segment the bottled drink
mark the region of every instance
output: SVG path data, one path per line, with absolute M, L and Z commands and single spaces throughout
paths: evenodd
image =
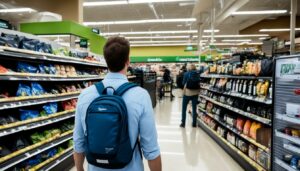
M 243 85 L 243 89 L 242 93 L 245 94 L 247 93 L 247 85 L 248 81 L 246 80 L 245 80 Z
M 272 83 L 269 87 L 268 94 L 268 98 L 271 99 L 272 99 L 272 92 L 273 94 L 272 90 L 273 92 L 272 87 Z
M 250 97 L 252 95 L 253 87 L 253 80 L 251 80 L 248 87 L 248 93 L 247 93 Z
M 256 91 L 256 87 L 258 83 L 258 81 L 256 80 L 253 85 L 253 87 L 252 96 L 256 96 L 257 95 Z

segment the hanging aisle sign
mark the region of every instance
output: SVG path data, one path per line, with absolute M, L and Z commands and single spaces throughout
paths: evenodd
M 151 57 L 145 56 L 131 56 L 130 59 L 132 63 L 142 63 L 147 62 L 151 63 L 162 62 L 197 62 L 199 61 L 199 57 L 197 56 L 149 56 Z

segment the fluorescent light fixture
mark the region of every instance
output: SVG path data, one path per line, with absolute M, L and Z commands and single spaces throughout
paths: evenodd
M 83 6 L 87 7 L 94 6 L 100 6 L 117 5 L 123 5 L 143 3 L 159 3 L 166 2 L 164 3 L 171 2 L 193 2 L 196 0 L 127 0 L 129 1 L 125 0 L 119 0 L 117 1 L 106 1 L 90 2 L 85 2 L 84 1 Z
M 261 11 L 237 11 L 232 13 L 232 15 L 257 15 L 272 14 L 282 14 L 287 13 L 287 10 L 263 10 Z
M 121 0 L 123 1 L 106 1 L 90 2 L 85 2 L 84 1 L 83 6 L 89 7 L 90 6 L 101 6 L 116 5 L 120 5 L 127 4 L 129 3 L 125 0 Z
M 29 12 L 33 12 L 37 11 L 31 8 L 12 8 L 10 9 L 0 9 L 0 13 L 14 13 Z
M 194 45 L 198 45 L 195 43 L 177 43 L 175 44 L 131 44 L 131 47 L 140 47 L 155 46 L 183 46 Z
M 241 45 L 262 45 L 264 43 L 260 42 L 245 42 L 241 43 Z
M 197 33 L 197 30 L 175 30 L 173 31 L 147 31 L 131 32 L 118 32 L 106 33 L 102 33 L 100 34 L 104 36 L 117 35 L 131 35 L 146 34 L 177 34 L 184 33 L 182 34 L 187 33 Z
M 221 41 L 225 42 L 249 42 L 252 40 L 250 39 L 225 39 Z
M 178 40 L 172 40 L 174 41 L 171 40 L 169 41 L 130 41 L 130 43 L 135 44 L 151 43 L 153 44 L 156 43 L 188 43 L 188 40 L 180 40 L 176 41 Z
M 286 32 L 290 31 L 290 28 L 279 28 L 275 29 L 260 29 L 259 32 Z M 296 31 L 300 31 L 300 28 L 295 28 Z
M 235 46 L 250 45 L 261 45 L 264 43 L 260 42 L 242 42 L 240 43 L 212 43 L 209 45 L 224 46 Z
M 172 2 L 187 2 L 196 1 L 194 0 L 129 0 L 129 4 L 145 3 L 160 3 L 165 2 L 163 3 Z
M 132 36 L 128 37 L 126 36 L 125 38 L 129 40 L 140 39 L 180 39 L 187 38 L 185 39 L 191 38 L 191 36 L 187 36 L 184 35 L 180 36 L 148 36 L 134 37 L 130 37 Z M 197 38 L 197 36 L 192 36 L 192 38 Z
M 264 40 L 270 38 L 268 37 L 260 37 L 259 40 Z
M 213 31 L 211 30 L 204 30 L 204 33 L 211 33 Z M 220 31 L 221 30 L 215 29 L 214 32 L 216 33 Z
M 214 35 L 214 38 L 234 38 L 249 37 L 266 37 L 270 35 L 267 34 L 247 34 L 243 35 Z M 205 35 L 201 37 L 205 38 L 209 38 L 212 36 L 208 35 Z
M 196 21 L 196 18 L 176 18 L 174 19 L 157 19 L 141 20 L 137 20 L 119 21 L 112 21 L 94 22 L 86 22 L 82 23 L 87 26 L 93 25 L 91 26 L 100 25 L 113 25 L 130 24 L 138 24 L 155 23 L 164 23 L 181 22 L 192 22 Z

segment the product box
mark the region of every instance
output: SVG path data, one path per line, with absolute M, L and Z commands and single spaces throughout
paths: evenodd
M 286 103 L 286 113 L 287 115 L 296 117 L 300 115 L 300 104 L 292 103 Z

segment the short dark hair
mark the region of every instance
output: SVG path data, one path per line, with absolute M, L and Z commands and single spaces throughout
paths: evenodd
M 108 39 L 104 47 L 104 57 L 106 61 L 108 68 L 111 72 L 118 72 L 124 69 L 126 63 L 129 59 L 130 45 L 128 40 L 127 40 L 123 37 L 112 37 Z

